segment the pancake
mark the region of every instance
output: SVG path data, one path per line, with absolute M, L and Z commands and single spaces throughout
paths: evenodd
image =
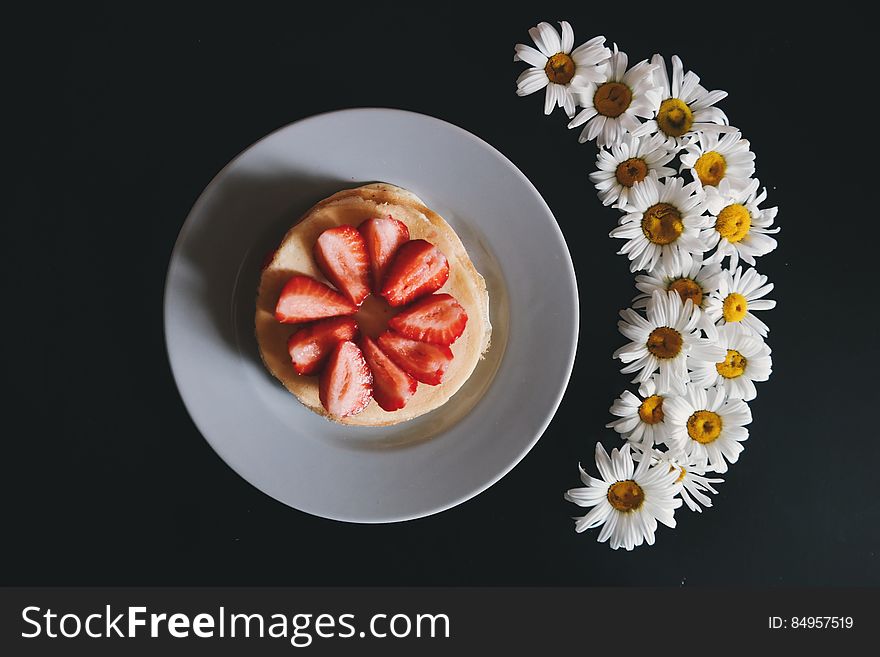
M 316 204 L 287 232 L 274 256 L 262 273 L 256 304 L 255 330 L 261 356 L 268 370 L 304 405 L 318 414 L 343 424 L 362 426 L 386 426 L 406 421 L 438 408 L 447 402 L 468 379 L 490 344 L 491 330 L 488 305 L 489 301 L 484 279 L 476 270 L 456 233 L 442 217 L 428 208 L 417 196 L 402 188 L 381 182 L 339 192 Z M 359 414 L 343 418 L 329 416 L 319 401 L 318 376 L 301 376 L 294 371 L 287 348 L 287 340 L 301 325 L 279 323 L 275 317 L 275 307 L 282 288 L 289 278 L 296 274 L 306 275 L 328 284 L 313 259 L 312 250 L 319 235 L 326 229 L 345 224 L 355 226 L 372 217 L 388 215 L 407 225 L 411 239 L 423 239 L 435 245 L 448 259 L 450 271 L 448 280 L 440 290 L 455 297 L 467 312 L 468 320 L 464 333 L 451 347 L 454 357 L 441 384 L 434 386 L 421 384 L 404 408 L 390 412 L 383 410 L 372 398 L 366 409 Z M 362 332 L 374 337 L 384 329 L 388 319 L 399 310 L 390 308 L 376 293 L 368 297 L 355 317 Z

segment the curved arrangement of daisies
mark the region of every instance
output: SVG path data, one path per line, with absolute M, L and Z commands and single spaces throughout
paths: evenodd
M 624 242 L 619 254 L 628 257 L 639 293 L 620 315 L 619 330 L 629 342 L 614 352 L 625 374 L 635 374 L 636 393 L 626 389 L 609 409 L 616 418 L 606 426 L 618 433 L 624 444 L 608 454 L 600 442 L 595 445 L 596 478 L 580 467 L 582 486 L 565 492 L 565 499 L 591 511 L 575 520 L 576 532 L 602 527 L 597 538 L 615 549 L 654 543 L 657 522 L 675 528 L 674 512 L 684 504 L 693 512 L 710 507 L 720 478 L 739 458 L 752 418 L 748 402 L 756 397 L 755 383 L 767 380 L 771 373 L 771 352 L 765 341 L 769 328 L 755 315 L 773 308 L 776 302 L 765 298 L 774 286 L 755 269 L 756 258 L 775 249 L 777 207 L 761 208 L 768 194 L 760 190 L 750 144 L 715 105 L 728 95 L 723 90 L 708 91 L 676 55 L 671 58 L 671 78 L 660 54 L 629 67 L 626 53 L 605 46 L 605 37 L 598 36 L 575 48 L 573 28 L 563 20 L 560 33 L 546 22 L 528 30 L 536 47 L 516 44 L 514 59 L 530 65 L 517 79 L 517 95 L 524 96 L 545 89 L 545 115 L 560 106 L 570 119 L 569 128 L 581 128 L 579 141 L 597 141 L 596 170 L 589 175 L 603 204 L 621 210 L 619 224 L 609 235 Z

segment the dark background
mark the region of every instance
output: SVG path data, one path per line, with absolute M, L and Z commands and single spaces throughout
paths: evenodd
M 686 16 L 590 2 L 543 11 L 437 9 L 426 15 L 370 2 L 352 10 L 325 2 L 308 11 L 286 3 L 232 7 L 204 4 L 166 10 L 36 6 L 34 13 L 5 17 L 5 107 L 15 113 L 5 126 L 4 273 L 4 396 L 2 584 L 209 584 L 786 585 L 880 584 L 877 403 L 878 317 L 875 268 L 876 213 L 871 179 L 877 166 L 863 135 L 873 129 L 873 104 L 850 79 L 861 56 L 824 16 L 779 20 L 736 6 L 725 14 Z M 582 322 L 578 357 L 566 397 L 545 436 L 511 473 L 481 496 L 437 516 L 395 525 L 357 526 L 307 516 L 266 497 L 233 473 L 198 434 L 179 398 L 167 364 L 162 331 L 163 280 L 176 235 L 200 191 L 231 158 L 268 132 L 314 113 L 357 106 L 393 106 L 441 117 L 482 137 L 518 165 L 546 198 L 569 242 L 579 281 Z M 562 501 L 562 491 L 578 484 L 576 463 L 591 464 L 594 442 L 619 443 L 604 427 L 611 401 L 628 383 L 609 354 L 620 344 L 615 314 L 635 293 L 627 264 L 608 235 L 618 212 L 602 208 L 586 175 L 593 169 L 595 146 L 578 144 L 561 111 L 542 116 L 543 93 L 516 98 L 513 48 L 539 20 L 572 21 L 578 43 L 601 32 L 637 61 L 655 52 L 678 53 L 708 86 L 731 93 L 720 105 L 754 145 L 758 175 L 779 208 L 780 248 L 758 264 L 775 284 L 779 307 L 769 314 L 775 373 L 751 405 L 755 418 L 745 450 L 711 509 L 701 515 L 678 511 L 678 530 L 659 529 L 656 546 L 627 553 L 596 543 L 596 532 L 575 535 L 570 517 L 583 511 Z

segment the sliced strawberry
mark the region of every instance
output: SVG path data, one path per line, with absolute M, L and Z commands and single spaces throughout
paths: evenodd
M 442 293 L 428 296 L 421 299 L 390 320 L 389 327 L 408 338 L 436 344 L 449 345 L 456 341 L 464 332 L 468 318 L 465 310 L 452 295 Z
M 364 336 L 359 343 L 366 361 L 373 375 L 373 396 L 380 407 L 387 411 L 394 411 L 404 407 L 417 388 L 417 381 L 393 362 L 370 337 Z
M 405 224 L 388 215 L 387 217 L 379 217 L 371 218 L 361 223 L 358 229 L 365 241 L 371 264 L 373 279 L 373 288 L 378 294 L 381 290 L 387 268 L 399 247 L 409 240 L 409 230 Z
M 360 349 L 352 341 L 340 341 L 331 353 L 319 380 L 319 397 L 323 406 L 330 415 L 340 418 L 358 414 L 366 408 L 372 395 L 372 375 Z
M 313 251 L 317 265 L 330 282 L 355 304 L 359 306 L 370 293 L 370 263 L 364 239 L 355 227 L 347 225 L 342 225 L 324 231 L 317 240 Z
M 298 323 L 339 316 L 354 314 L 357 310 L 357 306 L 328 286 L 310 277 L 302 275 L 295 275 L 288 280 L 281 292 L 276 306 L 275 315 L 278 321 L 284 323 Z
M 378 343 L 383 352 L 396 364 L 420 382 L 430 385 L 437 385 L 441 383 L 448 367 L 454 357 L 448 346 L 431 344 L 410 339 L 390 330 L 379 336 Z
M 432 244 L 424 240 L 410 240 L 399 248 L 388 269 L 381 293 L 390 305 L 397 307 L 408 303 L 422 296 L 433 293 L 445 284 L 449 275 L 448 261 L 443 253 Z
M 298 374 L 305 375 L 315 374 L 320 369 L 335 346 L 339 341 L 353 340 L 359 331 L 356 322 L 351 317 L 338 317 L 319 321 L 304 327 L 300 329 L 290 336 L 287 346 L 295 370 Z

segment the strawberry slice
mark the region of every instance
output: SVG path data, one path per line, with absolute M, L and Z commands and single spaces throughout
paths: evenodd
M 319 268 L 329 281 L 356 305 L 360 305 L 370 293 L 370 263 L 364 239 L 355 227 L 347 225 L 342 225 L 324 231 L 318 238 L 313 250 L 314 257 Z
M 275 315 L 278 321 L 284 323 L 298 323 L 339 316 L 354 314 L 357 310 L 357 306 L 328 286 L 310 277 L 302 275 L 295 275 L 288 280 L 281 292 L 276 306 Z
M 373 375 L 373 397 L 381 408 L 387 411 L 394 411 L 404 407 L 417 388 L 417 381 L 393 362 L 370 337 L 364 336 L 359 343 L 366 361 Z
M 428 296 L 421 299 L 390 320 L 389 327 L 408 338 L 436 344 L 449 345 L 456 341 L 464 332 L 468 318 L 466 311 L 452 295 L 440 293 Z
M 381 293 L 390 305 L 397 307 L 408 303 L 422 296 L 433 293 L 445 284 L 449 275 L 449 266 L 445 255 L 432 244 L 424 240 L 410 240 L 401 246 L 388 269 Z
M 361 223 L 358 229 L 365 241 L 371 264 L 373 279 L 373 288 L 378 294 L 381 290 L 387 268 L 399 247 L 410 239 L 409 230 L 405 224 L 388 215 L 387 217 L 379 217 L 371 218 Z
M 351 317 L 338 317 L 319 321 L 313 324 L 303 327 L 290 336 L 287 344 L 289 353 L 295 370 L 299 375 L 307 375 L 316 374 L 338 342 L 354 339 L 358 332 L 357 323 Z
M 352 341 L 341 341 L 335 346 L 319 379 L 319 397 L 323 406 L 330 415 L 340 418 L 358 414 L 366 408 L 372 396 L 372 375 L 360 349 Z
M 427 343 L 409 339 L 393 331 L 389 330 L 378 337 L 378 343 L 382 351 L 396 364 L 420 382 L 430 385 L 437 385 L 441 383 L 448 367 L 454 357 L 451 351 L 447 346 Z

